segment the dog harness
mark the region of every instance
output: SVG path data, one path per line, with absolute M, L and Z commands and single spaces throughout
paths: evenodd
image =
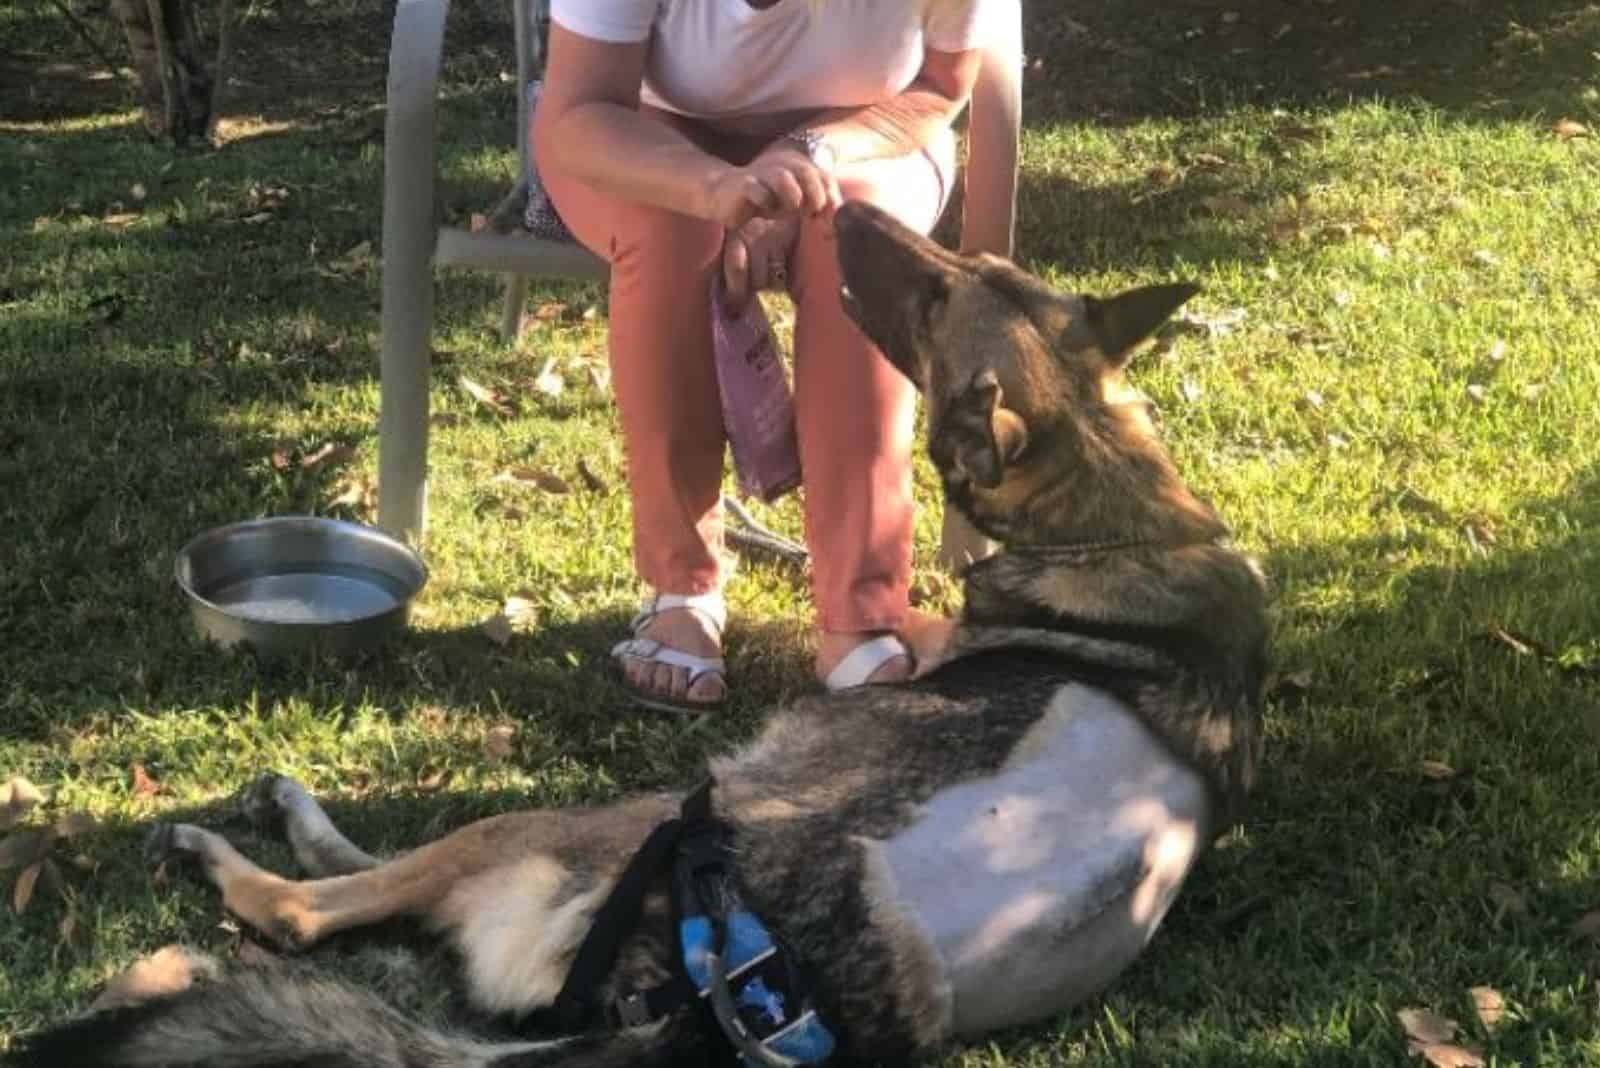
M 741 899 L 734 870 L 731 827 L 710 815 L 710 779 L 685 798 L 678 816 L 657 826 L 628 863 L 579 948 L 552 1011 L 561 1027 L 570 1030 L 637 1027 L 661 1020 L 686 1005 L 695 1003 L 730 1045 L 729 1053 L 745 1068 L 803 1068 L 826 1063 L 834 1051 L 836 1040 L 816 1011 L 808 974 Z M 656 988 L 626 994 L 607 1005 L 596 1000 L 596 989 L 613 968 L 622 940 L 635 928 L 650 879 L 668 867 L 680 947 L 675 976 Z

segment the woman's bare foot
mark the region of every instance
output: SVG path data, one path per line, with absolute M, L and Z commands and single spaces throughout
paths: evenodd
M 686 668 L 655 662 L 634 656 L 623 656 L 622 669 L 628 686 L 642 693 L 675 701 L 712 705 L 723 701 L 727 695 L 726 682 L 721 672 L 705 672 L 690 685 L 691 672 Z M 713 658 L 721 655 L 720 641 L 708 623 L 698 612 L 685 608 L 665 609 L 642 627 L 637 636 L 659 642 L 668 648 L 700 657 Z

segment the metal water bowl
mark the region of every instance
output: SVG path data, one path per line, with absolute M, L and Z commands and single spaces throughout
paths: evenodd
M 176 580 L 188 600 L 197 630 L 205 637 L 227 648 L 247 643 L 263 654 L 286 654 L 315 649 L 343 654 L 375 646 L 407 626 L 411 602 L 427 581 L 428 570 L 418 554 L 402 542 L 374 528 L 327 518 L 292 516 L 247 521 L 211 529 L 195 537 L 178 553 L 175 565 Z

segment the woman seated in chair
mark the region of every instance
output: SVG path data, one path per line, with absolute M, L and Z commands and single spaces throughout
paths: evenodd
M 925 233 L 935 224 L 953 183 L 955 146 L 951 128 L 977 77 L 984 0 L 553 0 L 545 85 L 530 142 L 547 192 L 574 236 L 611 265 L 610 357 L 628 458 L 636 569 L 652 593 L 615 655 L 641 703 L 678 709 L 716 706 L 727 696 L 720 642 L 725 619 L 720 494 L 725 439 L 712 345 L 710 282 L 721 270 L 734 306 L 765 288 L 786 288 L 796 302 L 795 403 L 818 638 L 815 672 L 828 688 L 896 681 L 911 671 L 906 648 L 894 634 L 907 623 L 913 520 L 911 468 L 914 391 L 855 328 L 842 311 L 831 230 L 832 211 L 845 197 L 873 201 Z

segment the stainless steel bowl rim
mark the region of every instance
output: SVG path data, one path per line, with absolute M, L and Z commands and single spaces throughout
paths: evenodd
M 304 623 L 287 623 L 277 620 L 266 620 L 239 611 L 236 607 L 217 604 L 196 590 L 184 577 L 184 564 L 209 545 L 243 534 L 276 527 L 319 527 L 382 543 L 386 548 L 396 551 L 417 567 L 421 576 L 407 601 L 420 592 L 430 578 L 430 572 L 423 558 L 410 545 L 379 529 L 347 521 L 311 515 L 280 515 L 240 521 L 210 528 L 191 538 L 177 553 L 173 563 L 174 578 L 185 596 L 195 603 L 229 617 L 263 625 L 283 627 L 320 627 L 363 622 L 356 620 Z

